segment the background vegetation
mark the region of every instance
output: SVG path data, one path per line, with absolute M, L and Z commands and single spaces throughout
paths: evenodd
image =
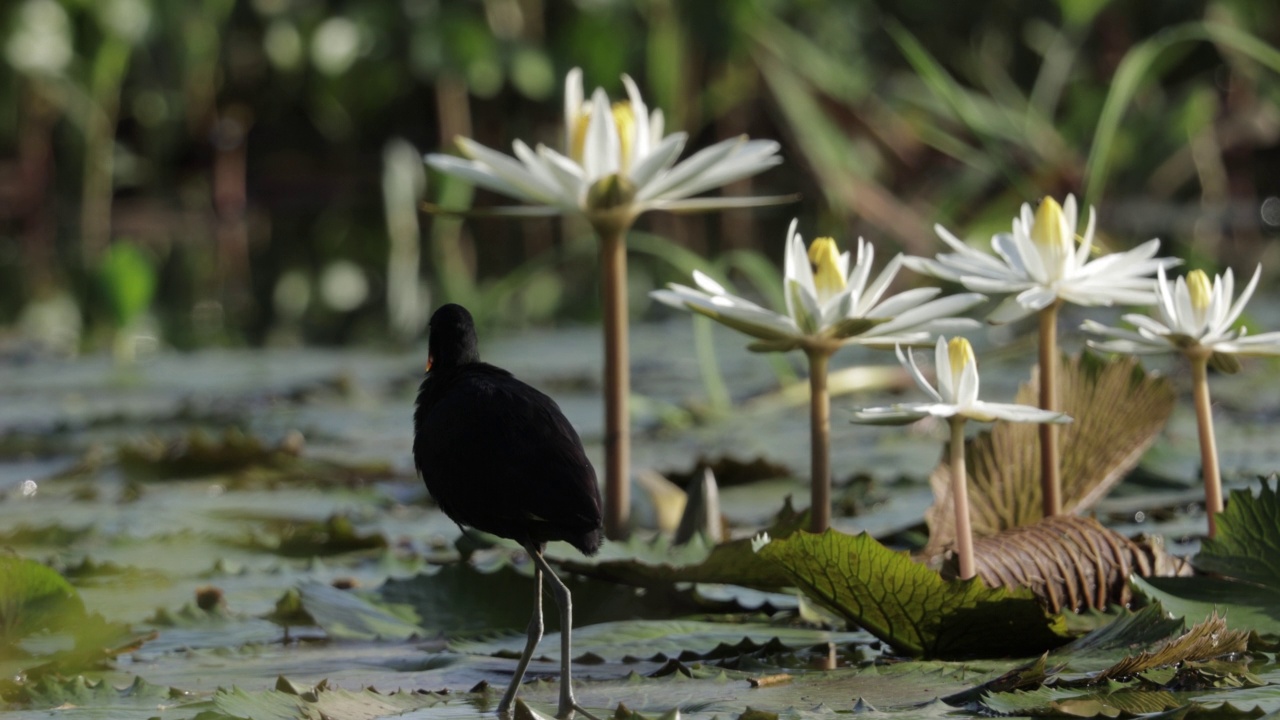
M 799 212 L 810 234 L 865 235 L 883 247 L 931 255 L 935 221 L 979 238 L 1004 227 L 1022 201 L 1074 192 L 1098 204 L 1105 243 L 1122 248 L 1158 235 L 1194 265 L 1249 267 L 1268 256 L 1280 217 L 1280 6 L 1244 0 L 985 2 L 975 7 L 921 1 L 747 0 L 683 3 L 672 0 L 398 0 L 390 2 L 321 0 L 14 0 L 0 8 L 0 321 L 9 349 L 72 352 L 102 347 L 120 327 L 178 348 L 305 341 L 327 343 L 414 337 L 422 312 L 389 312 L 388 307 L 467 301 L 484 320 L 508 323 L 592 318 L 598 313 L 593 245 L 586 230 L 557 220 L 423 220 L 420 289 L 389 270 L 388 256 L 418 263 L 415 250 L 391 251 L 382 178 L 393 138 L 404 138 L 419 152 L 448 147 L 458 133 L 504 149 L 516 137 L 559 144 L 562 75 L 573 66 L 616 95 L 626 71 L 697 147 L 740 132 L 782 140 L 787 164 L 726 192 L 802 192 L 797 207 L 693 217 L 647 217 L 634 241 L 633 313 L 649 313 L 646 289 L 688 273 L 677 246 L 748 269 L 779 260 L 786 221 Z M 436 201 L 457 206 L 495 201 L 432 176 L 425 191 Z

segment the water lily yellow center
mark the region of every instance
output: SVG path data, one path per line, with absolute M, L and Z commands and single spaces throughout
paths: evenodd
M 954 337 L 948 343 L 948 354 L 953 378 L 959 378 L 965 366 L 971 362 L 976 363 L 976 358 L 970 343 L 965 337 Z
M 621 153 L 620 167 L 623 172 L 629 170 L 636 119 L 629 101 L 614 102 L 611 108 L 612 118 L 618 133 Z M 590 123 L 591 107 L 588 103 L 582 109 L 574 123 L 573 132 L 573 145 L 570 149 L 571 158 L 580 165 L 584 160 L 587 131 Z
M 1186 277 L 1191 305 L 1196 311 L 1203 311 L 1209 307 L 1212 293 L 1212 287 L 1207 275 L 1204 271 L 1198 269 L 1190 271 Z
M 846 285 L 846 280 L 840 268 L 838 248 L 834 239 L 830 237 L 822 237 L 814 240 L 808 251 L 809 259 L 814 267 L 815 288 L 819 299 L 822 303 L 843 291 Z
M 1051 197 L 1044 197 L 1036 211 L 1033 225 L 1030 231 L 1031 239 L 1039 249 L 1047 270 L 1051 276 L 1056 276 L 1064 265 L 1065 260 L 1074 252 L 1075 238 L 1068 233 L 1062 206 Z

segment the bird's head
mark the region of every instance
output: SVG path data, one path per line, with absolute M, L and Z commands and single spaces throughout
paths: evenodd
M 429 326 L 429 353 L 427 369 L 438 368 L 448 368 L 479 361 L 476 333 L 472 316 L 462 305 L 448 304 L 437 309 L 430 319 Z

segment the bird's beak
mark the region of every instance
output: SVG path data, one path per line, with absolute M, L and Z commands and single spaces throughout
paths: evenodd
M 429 354 L 427 363 L 425 369 L 428 373 L 431 369 L 433 362 L 433 356 Z

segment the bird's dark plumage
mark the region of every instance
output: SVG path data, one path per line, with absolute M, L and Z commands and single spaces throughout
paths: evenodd
M 459 305 L 446 305 L 437 310 L 430 320 L 428 371 L 420 387 L 414 417 L 414 461 L 428 489 L 442 510 L 457 523 L 540 548 L 552 540 L 565 540 L 587 554 L 593 554 L 600 546 L 602 522 L 601 504 L 594 471 L 585 454 L 579 436 L 552 399 L 502 369 L 480 361 L 472 316 Z

